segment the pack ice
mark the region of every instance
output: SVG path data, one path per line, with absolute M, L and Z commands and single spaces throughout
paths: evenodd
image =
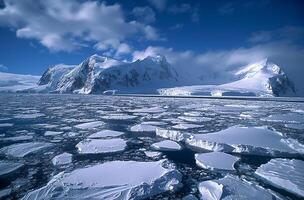
M 256 170 L 255 174 L 262 179 L 276 187 L 280 188 L 296 195 L 302 198 L 304 198 L 304 179 L 303 175 L 304 169 L 304 161 L 292 159 L 293 160 L 279 158 L 277 159 L 273 159 L 271 160 L 267 163 L 262 165 Z
M 118 138 L 113 138 L 115 139 L 86 139 L 78 143 L 76 146 L 77 149 L 80 154 L 90 154 L 107 153 L 123 151 L 127 146 L 126 141 L 122 139 Z
M 169 164 L 164 167 L 166 160 L 162 160 L 155 162 L 118 161 L 113 161 L 95 165 L 85 168 L 77 169 L 69 173 L 60 173 L 52 178 L 45 186 L 31 192 L 24 196 L 22 200 L 55 199 L 65 199 L 67 196 L 70 199 L 122 199 L 143 199 L 167 191 L 176 190 L 180 185 L 182 175 L 177 171 L 173 165 Z
M 291 139 L 284 138 L 281 133 L 271 130 L 266 127 L 230 127 L 230 128 L 217 132 L 205 134 L 194 134 L 186 140 L 186 144 L 193 147 L 200 148 L 204 150 L 216 151 L 229 152 L 233 152 L 243 154 L 257 155 L 264 156 L 290 156 L 290 157 L 298 155 L 303 147 L 295 140 Z
M 4 147 L 1 149 L 0 150 L 0 154 L 6 154 L 4 155 L 20 158 L 26 156 L 29 154 L 34 153 L 38 151 L 43 150 L 52 146 L 52 144 L 51 143 L 37 142 L 30 142 L 28 143 L 24 143 L 14 144 Z
M 259 199 L 260 200 L 273 200 L 278 198 L 261 187 L 258 186 L 244 180 L 242 180 L 235 176 L 231 175 L 228 175 L 218 180 L 210 180 L 201 182 L 198 187 L 201 195 L 201 200 L 218 200 L 222 199 L 229 200 L 238 199 L 255 200 Z

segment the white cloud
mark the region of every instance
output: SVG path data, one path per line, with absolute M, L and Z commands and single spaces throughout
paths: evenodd
M 151 23 L 155 21 L 155 14 L 153 10 L 149 7 L 145 6 L 147 7 L 135 7 L 132 11 L 133 15 L 137 18 L 137 21 L 144 23 Z
M 43 45 L 53 51 L 71 51 L 93 43 L 99 43 L 95 46 L 101 47 L 103 43 L 108 46 L 107 41 L 117 41 L 121 43 L 129 37 L 140 34 L 147 37 L 145 38 L 156 40 L 158 36 L 154 28 L 135 21 L 126 21 L 120 4 L 109 5 L 96 1 L 87 1 L 87 2 L 72 0 L 4 0 L 5 5 L 4 9 L 0 9 L 0 25 L 7 26 L 16 30 L 17 37 L 37 40 Z
M 0 71 L 7 71 L 8 68 L 6 68 L 8 67 L 3 64 L 0 64 Z
M 157 10 L 161 11 L 165 10 L 167 4 L 167 0 L 148 0 L 149 3 L 154 6 Z

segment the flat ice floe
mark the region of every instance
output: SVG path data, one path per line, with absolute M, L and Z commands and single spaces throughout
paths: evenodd
M 161 156 L 163 154 L 161 152 L 153 151 L 144 151 L 145 155 L 148 157 L 153 158 L 157 158 Z
M 14 124 L 12 123 L 0 123 L 0 128 L 12 127 Z
M 169 140 L 163 140 L 165 141 L 158 142 L 151 145 L 152 148 L 159 151 L 178 151 L 182 149 L 182 147 L 176 142 Z
M 228 175 L 218 180 L 212 180 L 201 182 L 198 187 L 202 198 L 200 199 L 213 200 L 218 200 L 223 199 L 228 200 L 232 199 L 261 200 L 273 200 L 278 198 L 269 192 L 261 187 L 258 186 L 244 180 L 242 180 L 235 176 Z
M 9 161 L 4 160 L 0 160 L 0 177 L 3 176 L 7 175 L 15 171 L 24 166 L 23 164 L 19 162 Z
M 230 128 L 217 132 L 205 134 L 194 134 L 186 140 L 186 144 L 193 147 L 200 148 L 207 150 L 213 151 L 232 152 L 243 154 L 257 155 L 264 156 L 294 156 L 302 153 L 303 149 L 303 145 L 299 144 L 296 140 L 284 138 L 279 132 L 273 131 L 265 127 L 230 127 Z
M 125 140 L 118 138 L 114 138 L 116 139 L 86 139 L 78 143 L 76 146 L 77 149 L 80 154 L 90 154 L 107 153 L 123 151 L 127 146 L 127 144 Z
M 65 152 L 65 153 L 60 154 L 54 157 L 52 160 L 53 165 L 58 166 L 62 165 L 66 165 L 72 162 L 72 154 L 68 153 Z
M 36 153 L 37 152 L 48 148 L 54 145 L 50 144 L 52 143 L 38 142 L 28 142 L 30 143 L 25 143 L 13 144 L 9 146 L 4 147 L 1 149 L 0 150 L 0 154 L 6 154 L 4 155 L 20 158 L 26 156 L 32 153 Z
M 184 141 L 191 136 L 189 133 L 182 133 L 181 131 L 173 130 L 158 128 L 156 130 L 156 135 L 161 137 L 164 138 L 172 140 L 179 142 Z
M 303 130 L 304 128 L 304 124 L 285 124 L 285 127 L 299 130 Z
M 142 108 L 130 110 L 128 110 L 128 112 L 141 113 L 158 113 L 165 112 L 166 110 L 162 108 L 158 107 L 152 107 L 150 108 Z
M 274 114 L 262 119 L 264 121 L 274 122 L 289 123 L 304 123 L 304 116 L 303 114 L 295 113 L 289 113 L 285 114 Z
M 120 136 L 124 134 L 124 132 L 109 130 L 103 130 L 98 132 L 97 132 L 88 136 L 88 138 L 94 138 L 92 139 L 103 138 L 112 137 L 116 137 Z
M 198 123 L 211 121 L 212 119 L 213 118 L 206 117 L 202 117 L 186 116 L 182 116 L 178 117 L 179 119 L 189 122 L 196 122 Z
M 189 129 L 200 128 L 204 126 L 196 124 L 183 123 L 179 123 L 181 124 L 174 125 L 173 128 L 176 129 L 186 130 Z
M 71 199 L 106 199 L 110 200 L 119 199 L 125 200 L 130 199 L 143 199 L 167 191 L 173 191 L 180 187 L 182 176 L 172 165 L 163 166 L 166 160 L 161 160 L 156 162 L 117 161 L 108 162 L 101 164 L 99 164 L 85 168 L 77 169 L 69 173 L 60 173 L 52 178 L 47 185 L 31 192 L 24 196 L 22 200 L 39 199 L 66 199 L 67 196 Z
M 64 132 L 54 131 L 47 131 L 43 134 L 46 136 L 53 136 L 60 135 Z
M 304 198 L 304 175 L 303 177 L 304 169 L 304 161 L 292 159 L 293 160 L 277 158 L 279 159 L 273 159 L 271 160 L 267 163 L 262 165 L 256 170 L 255 174 L 262 179 L 276 187 L 280 188 L 296 195 L 300 197 Z
M 29 140 L 33 139 L 33 136 L 27 135 L 22 135 L 20 136 L 8 137 L 0 139 L 3 141 L 22 141 Z
M 109 114 L 101 117 L 102 119 L 109 120 L 129 120 L 137 118 L 137 116 L 129 115 L 127 114 L 118 113 L 114 114 Z
M 155 132 L 157 127 L 153 125 L 145 124 L 138 124 L 133 126 L 129 129 L 133 132 Z
M 235 170 L 234 165 L 239 159 L 238 157 L 228 154 L 221 152 L 209 152 L 211 153 L 207 153 L 195 154 L 195 156 L 196 164 L 200 167 L 207 169 L 211 169 L 212 170 L 216 169 L 221 170 Z
M 32 114 L 18 114 L 14 116 L 14 118 L 25 119 L 33 119 L 45 116 L 44 114 L 40 113 L 34 113 Z
M 100 121 L 95 121 L 93 122 L 88 122 L 76 125 L 75 128 L 82 129 L 91 129 L 105 125 L 105 123 Z

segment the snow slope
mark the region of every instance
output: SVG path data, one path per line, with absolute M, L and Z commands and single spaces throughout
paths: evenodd
M 15 74 L 9 73 L 0 72 L 0 92 L 15 92 L 26 89 L 31 88 L 35 86 L 39 80 L 40 76 L 26 75 Z
M 162 95 L 190 95 L 223 96 L 292 96 L 296 95 L 295 87 L 294 87 L 293 83 L 289 80 L 287 76 L 279 66 L 271 62 L 266 59 L 262 60 L 262 61 L 248 65 L 242 68 L 234 74 L 236 81 L 220 85 L 199 85 L 189 86 L 170 88 L 163 88 L 157 91 Z
M 58 87 L 54 90 L 59 93 L 70 93 L 93 94 L 101 94 L 110 90 L 126 93 L 134 92 L 149 93 L 155 93 L 156 89 L 161 86 L 174 85 L 178 82 L 177 75 L 175 71 L 166 60 L 165 57 L 160 56 L 154 57 L 150 57 L 130 63 L 118 61 L 110 58 L 99 56 L 96 54 L 88 58 L 75 68 L 63 76 L 59 82 Z

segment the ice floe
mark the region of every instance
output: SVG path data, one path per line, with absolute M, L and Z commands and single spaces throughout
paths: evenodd
M 78 143 L 76 146 L 77 149 L 80 154 L 90 154 L 107 153 L 123 151 L 127 146 L 127 144 L 125 140 L 119 138 L 115 138 L 113 139 L 86 139 Z
M 153 158 L 157 158 L 161 156 L 163 154 L 161 152 L 153 151 L 144 151 L 145 155 L 148 157 Z
M 68 153 L 65 152 L 65 153 L 60 154 L 54 157 L 52 160 L 53 165 L 58 166 L 62 165 L 66 165 L 72 162 L 72 154 Z
M 120 136 L 124 134 L 124 132 L 109 130 L 103 130 L 98 132 L 97 132 L 88 136 L 88 138 L 94 138 L 92 139 L 103 138 L 112 137 L 116 137 Z
M 280 188 L 296 195 L 300 197 L 304 198 L 304 175 L 303 177 L 304 169 L 304 161 L 300 160 L 290 159 L 292 160 L 286 159 L 278 158 L 276 159 L 272 159 L 267 163 L 262 165 L 256 170 L 255 174 L 270 184 L 271 184 L 276 187 Z
M 201 182 L 198 187 L 201 195 L 201 199 L 206 200 L 218 200 L 223 199 L 227 200 L 238 199 L 255 200 L 259 199 L 268 200 L 273 200 L 278 198 L 269 192 L 261 187 L 253 184 L 244 180 L 242 180 L 235 176 L 228 175 L 218 180 L 212 180 Z
M 14 144 L 4 147 L 1 150 L 0 148 L 0 153 L 9 156 L 16 157 L 20 158 L 28 155 L 32 153 L 36 153 L 37 152 L 48 148 L 54 145 L 50 144 L 52 143 L 38 142 L 30 142 L 28 143 L 24 143 Z
M 130 110 L 127 111 L 137 113 L 139 112 L 140 113 L 158 113 L 165 112 L 166 110 L 162 108 L 158 107 L 152 107 L 150 108 L 142 108 Z
M 155 132 L 157 127 L 153 125 L 145 124 L 138 124 L 133 126 L 129 129 L 133 132 Z
M 212 170 L 216 169 L 221 170 L 235 170 L 234 165 L 239 159 L 238 157 L 228 154 L 221 152 L 209 152 L 211 153 L 207 153 L 195 154 L 195 156 L 196 164 L 200 167 L 207 169 L 211 169 Z
M 22 135 L 20 136 L 8 137 L 0 139 L 3 141 L 24 141 L 33 139 L 33 136 L 29 135 Z
M 264 121 L 274 122 L 291 123 L 304 123 L 304 116 L 303 114 L 295 113 L 289 113 L 285 114 L 274 114 L 262 119 Z
M 34 113 L 32 114 L 18 114 L 14 116 L 14 118 L 25 119 L 33 119 L 45 116 L 44 114 L 40 113 Z
M 14 124 L 12 123 L 0 123 L 0 128 L 12 127 Z
M 296 141 L 296 140 L 284 138 L 281 133 L 271 130 L 266 127 L 230 127 L 230 128 L 217 132 L 205 134 L 194 134 L 186 140 L 186 144 L 190 146 L 212 151 L 232 152 L 244 154 L 258 155 L 263 156 L 294 156 L 298 154 L 301 154 L 303 150 L 303 146 Z
M 103 122 L 99 121 L 95 121 L 93 122 L 88 122 L 76 125 L 75 128 L 82 129 L 92 129 L 98 127 L 103 126 L 106 124 Z
M 116 114 L 110 114 L 103 116 L 101 116 L 102 119 L 111 120 L 129 120 L 137 118 L 137 116 L 130 115 L 126 114 L 114 113 Z
M 77 169 L 69 173 L 60 173 L 52 178 L 46 185 L 29 193 L 23 197 L 23 200 L 38 199 L 66 199 L 67 196 L 71 199 L 114 199 L 144 199 L 163 192 L 169 191 L 173 191 L 180 187 L 182 176 L 172 165 L 167 165 L 164 168 L 164 162 L 167 160 L 162 160 L 154 162 L 119 161 L 108 162 L 101 164 L 99 164 L 85 168 Z
M 47 131 L 43 134 L 46 136 L 53 136 L 60 135 L 64 132 L 54 131 Z
M 181 131 L 173 130 L 158 128 L 156 130 L 156 135 L 161 137 L 164 138 L 172 140 L 179 142 L 184 141 L 191 136 L 189 133 L 182 133 Z
M 178 117 L 179 119 L 189 122 L 196 122 L 198 123 L 211 121 L 212 119 L 213 118 L 206 117 L 202 117 L 186 116 L 182 116 Z
M 158 142 L 151 145 L 152 148 L 159 151 L 178 151 L 182 149 L 182 147 L 176 142 L 169 140 L 163 140 L 165 141 Z
M 202 125 L 194 124 L 185 123 L 182 123 L 175 125 L 171 128 L 184 130 L 198 128 L 204 127 Z
M 0 160 L 0 177 L 3 176 L 7 175 L 19 169 L 24 166 L 21 162 L 8 161 L 4 160 Z
M 285 124 L 285 127 L 299 130 L 303 130 L 304 128 L 304 124 Z

